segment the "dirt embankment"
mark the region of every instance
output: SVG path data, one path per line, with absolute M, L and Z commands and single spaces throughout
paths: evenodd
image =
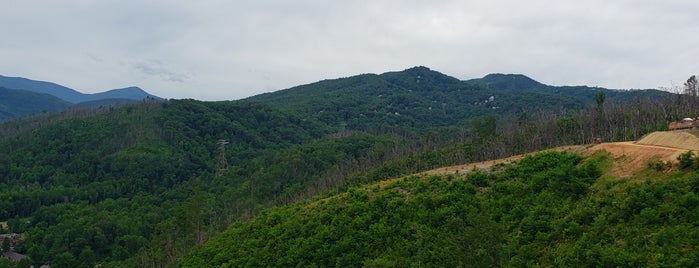
M 647 135 L 635 142 L 637 144 L 658 146 L 675 148 L 687 150 L 699 151 L 699 139 L 696 131 L 664 131 L 662 132 L 654 132 Z
M 625 142 L 605 143 L 594 145 L 567 146 L 551 149 L 558 151 L 567 151 L 580 154 L 584 156 L 588 156 L 600 151 L 608 152 L 613 159 L 612 166 L 606 171 L 606 175 L 623 178 L 628 177 L 641 170 L 647 168 L 649 163 L 657 161 L 676 163 L 679 155 L 689 150 L 695 151 L 699 151 L 699 137 L 689 132 L 681 131 L 679 132 L 655 132 L 650 134 L 635 142 Z M 488 170 L 493 166 L 500 163 L 512 163 L 529 154 L 523 154 L 502 159 L 440 168 L 424 172 L 424 174 L 466 174 L 474 169 L 483 170 Z

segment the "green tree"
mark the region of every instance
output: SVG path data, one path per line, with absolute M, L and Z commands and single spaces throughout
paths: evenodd
M 96 260 L 96 256 L 92 249 L 89 247 L 87 247 L 83 249 L 79 255 L 78 260 L 77 260 L 80 266 L 77 267 L 84 267 L 88 268 L 90 267 L 94 267 L 94 266 Z
M 485 117 L 474 118 L 471 122 L 472 127 L 479 138 L 483 139 L 494 136 L 496 135 L 497 121 L 496 117 L 492 116 L 487 116 Z
M 17 262 L 15 268 L 27 268 L 34 267 L 33 264 L 33 262 L 31 258 L 27 257 L 27 258 L 22 259 Z
M 0 257 L 0 268 L 12 268 L 14 267 L 14 263 L 9 259 L 8 258 Z
M 679 166 L 681 169 L 685 169 L 690 167 L 693 165 L 694 161 L 694 153 L 691 151 L 686 151 L 688 152 L 683 153 L 679 156 L 678 157 L 679 162 Z
M 76 259 L 72 253 L 68 252 L 64 252 L 55 256 L 52 261 L 51 266 L 56 267 L 76 267 L 77 264 Z
M 2 243 L 1 250 L 3 252 L 9 251 L 11 246 L 9 238 L 5 238 Z
M 604 103 L 606 96 L 604 91 L 599 91 L 595 96 L 594 98 L 595 102 L 599 108 L 600 107 L 604 104 Z

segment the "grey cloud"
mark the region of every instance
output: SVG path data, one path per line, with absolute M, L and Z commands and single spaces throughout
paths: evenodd
M 393 71 L 421 64 L 464 80 L 495 72 L 523 73 L 545 83 L 591 85 L 615 88 L 647 88 L 679 84 L 698 71 L 689 59 L 699 58 L 699 25 L 695 19 L 699 11 L 699 2 L 692 0 L 599 0 L 579 1 L 557 0 L 519 1 L 515 0 L 465 1 L 450 0 L 438 1 L 321 1 L 315 0 L 281 1 L 268 0 L 248 1 L 205 0 L 199 1 L 165 1 L 110 0 L 100 1 L 65 0 L 44 2 L 22 1 L 4 6 L 0 24 L 13 26 L 3 30 L 4 42 L 0 42 L 0 74 L 39 78 L 82 88 L 114 88 L 123 85 L 137 85 L 165 97 L 213 100 L 234 99 L 320 80 L 363 73 Z
M 160 61 L 156 60 L 152 60 L 150 61 L 135 61 L 131 62 L 131 66 L 142 73 L 151 76 L 155 76 L 167 81 L 183 83 L 187 81 L 190 77 L 186 74 L 177 72 L 171 70 L 164 64 Z

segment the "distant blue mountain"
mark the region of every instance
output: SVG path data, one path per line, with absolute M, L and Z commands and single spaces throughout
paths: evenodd
M 36 114 L 47 112 L 54 112 L 66 109 L 72 106 L 72 104 L 68 102 L 51 95 L 23 90 L 17 90 L 0 87 L 0 121 Z
M 17 77 L 8 77 L 0 75 L 0 121 L 6 120 L 47 112 L 56 112 L 71 108 L 91 108 L 103 106 L 117 106 L 140 101 L 147 98 L 156 99 L 162 99 L 150 94 L 137 87 L 131 87 L 109 90 L 104 92 L 92 94 L 85 94 L 64 86 L 49 82 L 38 81 Z
M 138 100 L 142 100 L 148 97 L 153 98 L 160 99 L 160 98 L 150 94 L 138 87 L 126 87 L 128 88 L 115 89 L 100 93 L 92 94 L 86 94 L 89 99 L 85 101 L 96 101 L 110 99 L 117 99 Z
M 39 81 L 18 77 L 8 77 L 0 75 L 0 87 L 4 87 L 10 89 L 15 89 L 24 90 L 52 95 L 58 98 L 74 104 L 111 99 L 124 99 L 137 101 L 142 100 L 148 97 L 156 99 L 160 99 L 159 97 L 152 95 L 137 87 L 131 87 L 119 89 L 115 89 L 100 93 L 92 94 L 85 94 L 64 86 L 49 82 Z

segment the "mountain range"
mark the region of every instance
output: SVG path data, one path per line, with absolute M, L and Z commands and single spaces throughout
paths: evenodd
M 463 81 L 422 66 L 418 66 L 402 71 L 379 74 L 365 74 L 344 78 L 325 80 L 284 90 L 254 96 L 243 100 L 251 102 L 273 105 L 279 109 L 306 117 L 313 118 L 332 125 L 341 125 L 354 129 L 370 129 L 378 126 L 389 127 L 431 127 L 467 124 L 470 119 L 475 117 L 522 113 L 533 113 L 546 110 L 567 110 L 580 109 L 594 103 L 594 97 L 601 92 L 605 94 L 607 100 L 611 102 L 625 102 L 640 98 L 647 99 L 660 99 L 670 93 L 657 90 L 619 90 L 582 86 L 551 86 L 543 84 L 521 74 L 491 74 L 482 78 Z
M 463 81 L 422 66 L 418 66 L 402 71 L 379 74 L 364 74 L 350 77 L 326 80 L 247 98 L 243 101 L 266 103 L 275 103 L 283 110 L 297 112 L 323 120 L 344 117 L 341 121 L 331 123 L 367 128 L 365 118 L 383 119 L 382 124 L 424 126 L 415 122 L 425 122 L 426 116 L 434 119 L 430 126 L 439 125 L 446 126 L 458 123 L 460 119 L 509 112 L 535 111 L 556 106 L 566 108 L 583 107 L 591 103 L 598 92 L 604 92 L 609 100 L 630 100 L 634 98 L 659 96 L 667 93 L 656 90 L 619 90 L 582 86 L 548 86 L 521 74 L 489 74 L 482 78 Z M 0 103 L 0 121 L 38 113 L 59 111 L 72 107 L 95 107 L 124 104 L 149 98 L 161 99 L 137 87 L 114 89 L 94 94 L 86 94 L 52 82 L 36 81 L 25 78 L 0 76 L 0 86 L 6 90 L 10 89 L 50 95 L 22 94 L 16 91 L 12 94 L 5 92 L 5 97 Z M 535 105 L 519 105 L 523 103 L 531 103 Z M 357 99 L 364 96 L 370 99 Z
M 0 75 L 0 93 L 4 97 L 0 101 L 0 120 L 6 120 L 43 112 L 52 112 L 59 111 L 73 107 L 92 107 L 116 105 L 138 101 L 148 98 L 161 99 L 137 87 L 131 87 L 109 90 L 101 93 L 89 94 L 82 93 L 70 88 L 51 82 L 37 81 L 19 77 L 9 77 Z
M 102 267 L 341 266 L 397 267 L 421 265 L 447 267 L 538 266 L 665 266 L 696 267 L 698 236 L 694 222 L 699 207 L 694 172 L 699 169 L 699 159 L 689 154 L 679 168 L 673 155 L 638 164 L 638 158 L 598 154 L 579 156 L 573 152 L 543 155 L 512 166 L 493 164 L 492 160 L 553 147 L 577 144 L 586 149 L 593 140 L 630 141 L 667 127 L 667 121 L 682 118 L 694 111 L 684 97 L 656 90 L 627 91 L 584 87 L 551 87 L 521 75 L 496 74 L 465 82 L 422 66 L 400 71 L 331 79 L 235 101 L 206 102 L 189 99 L 152 102 L 96 110 L 74 109 L 65 112 L 0 122 L 0 222 L 7 223 L 2 232 L 25 234 L 15 251 L 27 256 L 36 267 L 48 263 L 56 267 Z M 2 96 L 17 96 L 69 106 L 77 105 L 44 93 L 4 89 Z M 432 169 L 489 160 L 496 173 L 474 172 L 475 168 L 446 169 L 453 173 L 431 176 Z M 641 169 L 641 174 L 616 174 L 630 169 L 617 165 L 618 161 L 635 162 Z M 666 178 L 675 181 L 667 184 L 656 184 Z M 680 168 L 678 179 L 671 172 Z

